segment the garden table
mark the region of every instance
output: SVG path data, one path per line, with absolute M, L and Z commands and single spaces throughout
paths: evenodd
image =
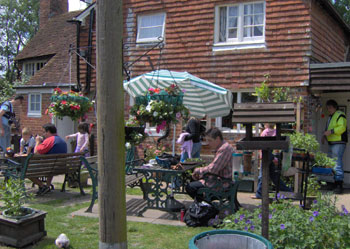
M 181 169 L 177 170 L 165 168 L 157 164 L 151 165 L 146 164 L 141 166 L 135 167 L 134 170 L 138 173 L 142 173 L 145 177 L 146 181 L 145 186 L 145 195 L 147 204 L 146 207 L 139 212 L 139 217 L 148 209 L 156 209 L 171 212 L 177 212 L 184 208 L 183 204 L 179 202 L 174 198 L 174 194 L 186 194 L 185 187 L 186 183 L 190 180 L 191 174 L 186 173 L 189 171 L 191 172 L 193 169 L 201 165 L 201 163 L 197 163 L 193 164 L 183 165 Z

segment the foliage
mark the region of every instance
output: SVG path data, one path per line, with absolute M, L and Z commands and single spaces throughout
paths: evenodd
M 19 179 L 13 179 L 11 178 L 6 182 L 4 187 L 0 187 L 0 192 L 1 198 L 4 203 L 5 209 L 7 209 L 8 214 L 14 216 L 20 216 L 24 215 L 23 210 L 23 206 L 25 203 L 27 199 L 31 199 L 33 197 L 30 195 L 27 196 L 25 190 L 23 181 Z
M 132 145 L 133 146 L 138 145 L 144 141 L 148 136 L 146 133 L 137 131 L 132 131 L 130 134 L 126 135 L 126 139 L 125 143 L 126 149 L 130 149 Z M 130 116 L 130 118 L 125 122 L 125 126 L 128 127 L 141 127 L 141 125 L 139 121 L 134 116 Z
M 317 196 L 319 192 L 320 188 L 321 187 L 316 178 L 317 177 L 314 177 L 310 176 L 309 178 L 308 176 L 307 192 L 307 196 Z
M 55 88 L 51 100 L 52 101 L 46 113 L 48 113 L 61 119 L 65 116 L 71 117 L 72 120 L 76 120 L 80 118 L 83 118 L 85 114 L 93 108 L 93 103 L 88 98 L 77 92 L 72 91 L 68 92 L 64 92 L 59 88 Z
M 294 133 L 289 135 L 290 139 L 290 143 L 292 144 L 293 148 L 296 148 L 301 150 L 305 150 L 305 152 L 314 153 L 319 150 L 320 145 L 315 136 L 315 135 L 310 134 L 308 133 L 296 132 Z
M 350 24 L 350 11 L 349 13 L 350 7 L 350 0 L 334 0 L 334 6 L 342 17 L 344 21 L 348 24 Z
M 280 200 L 270 205 L 269 218 L 269 238 L 275 249 L 302 249 L 306 248 L 310 249 L 323 248 L 346 248 L 350 243 L 350 217 L 346 208 L 343 205 L 341 213 L 336 209 L 336 199 L 329 195 L 320 196 L 320 193 L 312 205 L 311 210 L 305 210 L 298 206 L 293 204 L 291 200 Z M 261 235 L 261 220 L 262 212 L 260 207 L 251 212 L 245 209 L 240 210 L 234 214 L 225 218 L 222 227 L 224 229 L 244 230 L 250 232 Z M 281 195 L 281 199 L 285 198 Z
M 151 100 L 146 107 L 144 104 L 139 105 L 135 105 L 131 108 L 130 114 L 136 117 L 138 121 L 142 124 L 149 123 L 153 126 L 157 126 L 157 132 L 164 129 L 168 124 L 172 123 L 177 123 L 181 117 L 187 118 L 188 114 L 188 110 L 183 104 L 177 105 L 173 105 L 164 101 Z
M 326 153 L 320 152 L 316 152 L 314 159 L 314 166 L 318 166 L 322 167 L 333 168 L 336 166 L 336 158 L 332 158 L 328 157 Z
M 5 71 L 6 80 L 12 84 L 15 78 L 14 64 L 13 61 L 17 54 L 34 35 L 38 31 L 39 17 L 39 0 L 0 0 L 0 37 L 2 38 L 0 42 L 0 71 Z
M 163 89 L 157 88 L 149 88 L 148 90 L 148 94 L 152 95 L 162 93 L 160 92 L 164 91 L 169 95 L 179 95 L 181 93 L 181 89 L 175 84 L 171 84 L 170 86 Z
M 155 146 L 151 145 L 147 145 L 145 149 L 144 156 L 145 154 L 144 160 L 148 162 L 151 159 L 155 159 L 156 156 L 160 156 L 161 155 L 166 151 L 166 147 L 164 146 L 160 147 L 159 149 Z
M 24 78 L 23 76 L 21 81 L 16 81 L 12 83 L 11 83 L 7 80 L 4 78 L 0 78 L 0 103 L 1 103 L 11 98 L 15 93 L 16 92 L 14 88 L 25 84 L 28 80 L 28 77 L 25 76 Z
M 264 75 L 265 79 L 264 80 L 260 85 L 259 87 L 255 87 L 255 93 L 253 93 L 253 95 L 258 97 L 262 102 L 275 102 L 286 101 L 290 101 L 292 100 L 290 96 L 290 88 L 288 87 L 274 87 L 270 88 L 268 84 L 270 76 L 271 75 L 268 74 Z
M 128 120 L 126 120 L 125 125 L 125 126 L 130 127 L 140 127 L 141 125 L 140 123 L 135 116 L 130 116 Z

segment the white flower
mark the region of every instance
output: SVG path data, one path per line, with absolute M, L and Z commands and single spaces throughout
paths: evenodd
M 131 148 L 131 144 L 129 142 L 125 143 L 125 145 L 126 149 L 130 149 Z
M 155 118 L 158 114 L 159 113 L 155 111 L 154 113 L 153 111 L 153 115 Z
M 145 109 L 149 112 L 151 111 L 151 101 L 146 107 Z

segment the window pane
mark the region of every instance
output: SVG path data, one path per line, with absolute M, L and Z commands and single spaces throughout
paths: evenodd
M 235 27 L 236 29 L 238 22 L 238 18 L 234 17 L 236 18 L 230 18 L 229 21 L 229 26 L 230 28 Z
M 220 24 L 219 33 L 219 42 L 225 42 L 226 40 L 226 28 L 227 8 L 225 7 L 220 7 L 219 12 L 220 17 L 220 21 L 219 26 Z
M 254 36 L 262 36 L 263 34 L 263 27 L 261 26 L 255 26 L 254 29 Z
M 160 15 L 144 16 L 141 19 L 141 27 L 147 27 L 154 26 L 163 25 L 164 17 L 164 15 L 162 14 Z
M 257 3 L 259 4 L 254 4 L 254 14 L 260 14 L 264 13 L 263 10 L 263 3 Z
M 249 4 L 251 5 L 244 5 L 244 13 L 245 15 L 250 14 L 254 13 L 253 12 L 253 5 Z
M 255 15 L 254 18 L 254 23 L 255 25 L 262 24 L 263 24 L 263 17 L 265 16 L 261 15 Z
M 40 103 L 40 95 L 34 95 L 36 96 L 36 100 L 35 101 Z
M 151 28 L 144 28 L 140 29 L 140 31 L 139 38 L 143 39 L 144 38 L 149 38 L 158 37 L 162 35 L 162 27 L 153 27 Z
M 30 104 L 30 109 L 31 111 L 35 110 L 34 107 L 35 109 L 35 104 L 33 103 Z
M 252 16 L 245 16 L 244 19 L 244 24 L 245 26 L 254 24 L 252 22 Z
M 249 28 L 244 28 L 244 32 L 243 36 L 246 37 L 252 37 L 252 33 L 253 31 L 252 27 L 247 27 Z
M 238 16 L 238 7 L 236 6 L 232 7 L 229 7 L 229 16 Z
M 237 38 L 237 29 L 229 29 L 229 32 L 228 37 L 231 38 Z
M 40 103 L 36 103 L 35 106 L 35 111 L 40 111 Z

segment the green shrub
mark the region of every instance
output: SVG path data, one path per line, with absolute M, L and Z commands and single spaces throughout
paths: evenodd
M 336 197 L 329 195 L 322 196 L 319 194 L 317 199 L 312 206 L 311 210 L 304 210 L 299 206 L 294 204 L 289 200 L 284 200 L 276 202 L 270 205 L 269 224 L 269 238 L 275 249 L 307 249 L 330 248 L 334 249 L 347 248 L 350 244 L 350 217 L 346 208 L 343 205 L 342 211 L 338 211 L 336 207 Z M 252 212 L 242 209 L 232 215 L 225 218 L 221 228 L 226 229 L 243 230 L 261 235 L 261 208 L 257 208 Z

